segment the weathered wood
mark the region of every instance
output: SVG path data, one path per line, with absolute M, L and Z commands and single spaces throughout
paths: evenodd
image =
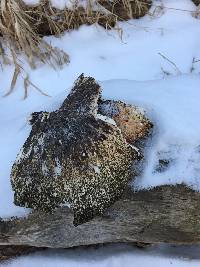
M 39 247 L 65 248 L 84 245 L 113 242 L 130 242 L 153 243 L 178 243 L 183 244 L 200 243 L 200 194 L 182 185 L 176 186 L 161 186 L 148 191 L 141 191 L 134 194 L 131 190 L 127 190 L 122 199 L 118 201 L 107 210 L 102 217 L 98 217 L 88 222 L 76 227 L 73 224 L 73 215 L 69 208 L 65 207 L 59 209 L 53 214 L 38 213 L 33 213 L 26 218 L 0 222 L 0 245 L 25 245 Z

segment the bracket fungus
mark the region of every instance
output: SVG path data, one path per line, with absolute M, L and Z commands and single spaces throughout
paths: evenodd
M 53 112 L 34 112 L 30 121 L 32 125 L 31 133 L 25 142 L 13 165 L 11 175 L 11 181 L 14 192 L 14 203 L 17 205 L 47 212 L 51 212 L 59 206 L 69 205 L 74 213 L 74 225 L 78 225 L 88 221 L 97 215 L 101 214 L 113 203 L 121 196 L 129 180 L 134 177 L 133 162 L 141 156 L 137 149 L 129 144 L 123 134 L 123 132 L 111 118 L 105 117 L 106 113 L 98 115 L 99 103 L 101 96 L 101 88 L 92 77 L 86 77 L 82 74 L 76 81 L 72 90 L 59 109 Z M 149 123 L 150 129 L 153 125 Z

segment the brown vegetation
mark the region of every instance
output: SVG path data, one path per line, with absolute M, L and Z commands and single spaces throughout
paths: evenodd
M 0 41 L 0 60 L 2 65 L 14 63 L 15 69 L 10 88 L 6 95 L 9 95 L 14 89 L 18 77 L 23 69 L 19 59 L 18 58 L 18 53 L 23 53 L 28 61 L 31 68 L 36 68 L 38 60 L 43 63 L 47 63 L 53 67 L 59 67 L 69 62 L 69 58 L 67 54 L 60 50 L 49 45 L 42 37 L 46 35 L 60 35 L 63 31 L 75 29 L 84 24 L 90 25 L 95 23 L 100 25 L 107 29 L 115 27 L 117 21 L 123 20 L 127 20 L 130 18 L 138 18 L 145 15 L 151 5 L 151 1 L 133 0 L 120 0 L 112 2 L 103 0 L 99 0 L 93 4 L 88 0 L 86 8 L 80 7 L 77 0 L 72 9 L 59 10 L 51 6 L 49 0 L 41 0 L 39 5 L 32 6 L 28 6 L 21 0 L 1 0 L 0 5 L 0 36 L 2 37 Z M 37 88 L 31 83 L 27 74 L 25 72 L 24 79 L 24 86 L 25 90 L 24 99 L 27 95 L 27 88 L 31 85 L 41 92 L 40 88 Z M 94 8 L 94 5 L 100 8 Z M 9 52 L 7 54 L 7 47 Z
M 192 0 L 195 5 L 200 5 L 200 0 Z

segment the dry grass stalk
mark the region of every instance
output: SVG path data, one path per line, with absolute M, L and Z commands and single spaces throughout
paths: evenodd
M 112 1 L 108 0 L 88 0 L 85 7 L 80 6 L 79 0 L 74 0 L 73 4 L 71 9 L 66 8 L 62 10 L 57 9 L 51 5 L 49 0 L 41 0 L 39 5 L 36 5 L 32 7 L 26 5 L 26 12 L 35 22 L 36 29 L 38 34 L 45 35 L 55 34 L 60 35 L 63 31 L 68 30 L 77 29 L 81 25 L 86 24 L 90 25 L 96 23 L 106 28 L 112 28 L 116 26 L 116 21 L 127 20 L 131 18 L 138 18 L 145 15 L 148 11 L 152 3 L 152 0 L 116 0 Z
M 8 95 L 13 92 L 16 82 L 18 77 L 21 72 L 22 68 L 17 56 L 19 52 L 23 52 L 28 60 L 29 64 L 32 68 L 36 68 L 36 61 L 39 60 L 44 63 L 49 63 L 52 67 L 61 66 L 69 61 L 68 56 L 62 51 L 54 48 L 42 39 L 37 33 L 33 25 L 35 24 L 34 18 L 26 12 L 26 7 L 21 0 L 1 0 L 0 5 L 0 33 L 2 38 L 1 49 L 1 55 L 3 59 L 3 64 L 10 64 L 11 60 L 6 56 L 4 46 L 8 47 L 11 52 L 12 63 L 15 65 L 15 69 L 9 91 L 4 95 Z
M 159 51 L 158 55 L 160 55 L 165 61 L 166 59 L 166 63 L 167 61 L 172 67 L 173 65 L 174 70 L 175 70 L 177 75 L 183 74 L 182 73 L 175 63 L 171 60 L 161 53 Z
M 200 0 L 192 0 L 194 4 L 198 6 L 199 4 L 200 6 Z
M 145 15 L 148 11 L 151 6 L 152 2 L 151 0 L 116 0 L 112 1 L 104 0 L 97 0 L 99 4 L 103 6 L 106 10 L 110 12 L 117 17 L 117 20 L 122 21 L 127 20 L 133 18 L 139 18 Z
M 39 36 L 35 30 L 35 22 L 33 16 L 30 16 L 26 11 L 26 7 L 21 0 L 1 0 L 0 5 L 0 32 L 3 38 L 4 42 L 6 42 L 9 47 L 13 48 L 13 51 L 21 51 L 27 56 L 30 66 L 35 69 L 35 58 L 39 58 L 42 62 L 57 65 L 64 63 L 59 61 L 61 58 L 68 60 L 60 55 L 60 51 L 54 49 L 46 42 Z
M 47 63 L 54 68 L 69 62 L 69 58 L 64 52 L 49 45 L 42 37 L 46 35 L 60 35 L 63 31 L 68 30 L 75 29 L 84 24 L 92 24 L 97 23 L 108 29 L 115 27 L 117 20 L 127 20 L 133 17 L 137 18 L 146 14 L 151 4 L 151 0 L 116 0 L 112 1 L 106 0 L 96 0 L 94 1 L 88 0 L 87 4 L 84 8 L 79 5 L 79 0 L 75 0 L 72 9 L 65 8 L 63 11 L 52 7 L 49 0 L 41 0 L 39 4 L 35 6 L 28 6 L 21 0 L 0 0 L 0 34 L 2 38 L 0 45 L 0 55 L 2 60 L 1 65 L 8 64 L 13 62 L 15 66 L 13 77 L 10 88 L 6 95 L 8 95 L 13 92 L 17 79 L 23 69 L 18 59 L 18 53 L 22 52 L 26 57 L 31 67 L 36 69 L 36 64 L 38 60 L 43 63 Z M 27 95 L 27 91 L 28 85 L 33 85 L 27 77 L 24 78 L 25 98 Z M 11 59 L 7 57 L 5 52 L 4 47 L 8 47 L 11 52 Z
M 116 25 L 117 17 L 111 13 L 107 14 L 101 11 L 94 11 L 94 6 L 88 1 L 86 8 L 84 8 L 75 3 L 72 9 L 66 8 L 62 10 L 52 7 L 48 0 L 43 0 L 39 5 L 32 7 L 27 7 L 27 13 L 31 15 L 36 22 L 37 33 L 41 35 L 60 35 L 63 31 L 76 29 L 82 25 L 85 24 L 89 25 L 97 23 L 101 25 L 106 28 L 112 28 Z

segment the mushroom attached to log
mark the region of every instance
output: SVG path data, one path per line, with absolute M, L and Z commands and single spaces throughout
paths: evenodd
M 72 90 L 59 109 L 53 112 L 41 112 L 33 113 L 31 121 L 32 127 L 32 131 L 23 146 L 12 168 L 11 177 L 11 181 L 14 192 L 14 203 L 20 206 L 51 212 L 57 207 L 69 205 L 74 213 L 74 225 L 81 224 L 90 220 L 95 216 L 101 214 L 113 203 L 121 196 L 129 180 L 134 177 L 133 162 L 139 159 L 141 156 L 137 149 L 129 144 L 115 121 L 102 115 L 98 115 L 98 103 L 101 93 L 101 88 L 93 78 L 82 75 L 76 81 Z

